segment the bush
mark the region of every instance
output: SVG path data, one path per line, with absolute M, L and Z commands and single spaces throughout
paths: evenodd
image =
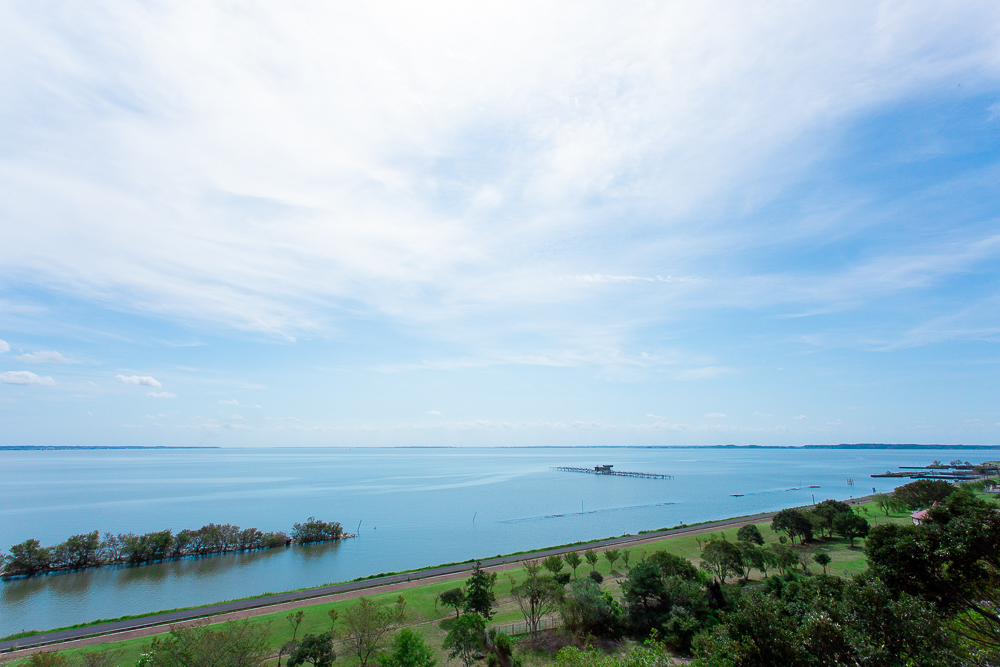
M 603 582 L 603 577 L 600 573 L 593 569 L 588 575 L 590 579 L 599 584 Z

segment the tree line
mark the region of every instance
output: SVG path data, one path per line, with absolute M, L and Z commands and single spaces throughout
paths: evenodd
M 342 539 L 351 535 L 345 534 L 339 522 L 327 522 L 310 517 L 304 522 L 294 524 L 290 535 L 283 532 L 264 532 L 256 528 L 244 528 L 230 524 L 210 524 L 194 530 L 184 529 L 175 534 L 170 530 L 157 531 L 141 534 L 131 532 L 116 534 L 105 532 L 102 538 L 98 531 L 72 536 L 62 543 L 44 548 L 38 540 L 30 539 L 11 547 L 8 554 L 0 557 L 0 578 L 37 575 L 51 572 L 83 569 L 115 564 L 138 565 L 193 556 L 200 556 L 265 549 L 284 546 Z

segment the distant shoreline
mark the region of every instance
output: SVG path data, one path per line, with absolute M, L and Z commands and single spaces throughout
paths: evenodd
M 695 449 L 770 449 L 793 450 L 826 449 L 865 450 L 946 450 L 967 451 L 1000 449 L 1000 444 L 982 445 L 970 445 L 867 443 L 844 444 L 830 445 L 815 444 L 805 445 L 736 445 L 732 444 L 720 445 L 621 445 L 555 446 L 551 445 L 480 447 L 437 446 L 335 447 L 286 447 L 288 449 L 497 449 Z M 110 446 L 61 445 L 57 446 L 11 445 L 6 446 L 0 445 L 0 451 L 99 450 L 206 450 L 235 449 L 286 449 L 285 447 L 231 447 L 209 446 L 150 446 L 132 445 Z

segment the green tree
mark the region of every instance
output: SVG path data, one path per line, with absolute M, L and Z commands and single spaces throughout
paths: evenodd
M 487 653 L 487 667 L 522 667 L 522 662 L 514 653 L 514 644 L 509 636 L 495 628 L 490 628 L 485 635 L 485 646 Z
M 629 549 L 623 549 L 621 552 L 621 557 L 624 564 L 627 570 L 629 567 L 630 555 L 631 553 Z
M 477 654 L 482 650 L 485 637 L 486 622 L 483 617 L 475 613 L 470 613 L 462 616 L 454 622 L 441 647 L 447 651 L 452 659 L 459 658 L 466 667 L 470 667 L 475 662 Z
M 462 588 L 457 587 L 444 591 L 440 596 L 440 600 L 443 605 L 454 607 L 456 614 L 456 620 L 460 615 L 460 610 L 465 605 L 466 599 L 466 595 Z
M 813 525 L 807 516 L 800 510 L 796 508 L 788 508 L 780 511 L 772 518 L 771 528 L 776 532 L 784 532 L 790 539 L 794 545 L 796 535 L 804 540 L 812 539 Z
M 577 568 L 581 565 L 582 561 L 579 553 L 575 552 L 569 552 L 565 557 L 566 563 L 570 566 L 573 571 L 574 577 L 576 577 Z
M 614 571 L 614 566 L 620 555 L 620 551 L 617 549 L 608 549 L 603 552 L 603 554 L 609 565 L 612 572 Z
M 596 566 L 599 558 L 597 552 L 592 549 L 585 550 L 584 556 L 586 560 L 591 566 L 592 570 L 596 570 Z
M 742 558 L 738 547 L 726 540 L 711 540 L 704 545 L 701 555 L 701 567 L 714 575 L 720 584 L 724 584 L 728 576 L 732 574 L 739 574 L 742 570 Z
M 532 636 L 537 635 L 539 622 L 542 617 L 557 607 L 561 601 L 563 593 L 563 587 L 557 584 L 551 576 L 541 574 L 541 567 L 537 562 L 528 560 L 524 564 L 526 579 L 517 585 L 511 577 L 511 596 L 515 599 L 525 619 L 527 625 Z
M 258 667 L 266 660 L 270 652 L 270 631 L 267 624 L 248 620 L 208 626 L 204 624 L 185 627 L 174 625 L 165 639 L 155 638 L 150 649 L 149 667 Z
M 392 640 L 389 651 L 378 656 L 377 660 L 379 667 L 434 667 L 436 661 L 433 656 L 433 651 L 424 642 L 420 635 L 407 628 L 402 628 Z
M 30 539 L 9 548 L 9 555 L 3 573 L 8 576 L 15 575 L 26 575 L 30 576 L 48 570 L 52 561 L 52 549 L 41 547 L 39 540 Z
M 53 550 L 53 565 L 76 569 L 82 569 L 99 565 L 100 561 L 98 554 L 101 542 L 98 530 L 90 533 L 72 536 Z
M 552 554 L 544 559 L 542 562 L 543 567 L 551 573 L 555 577 L 560 573 L 564 565 L 564 560 L 562 556 L 558 554 Z
M 746 524 L 748 525 L 741 526 L 737 532 L 737 540 L 745 544 L 764 545 L 764 539 L 758 527 L 753 524 Z
M 31 655 L 27 662 L 30 667 L 68 667 L 69 663 L 68 659 L 63 655 L 54 651 L 40 651 Z
M 291 653 L 287 663 L 288 667 L 297 667 L 305 663 L 311 664 L 315 667 L 330 667 L 336 658 L 336 654 L 333 648 L 333 639 L 330 632 L 315 634 L 306 634 Z
M 304 620 L 305 614 L 303 610 L 300 609 L 295 612 L 288 614 L 286 618 L 293 630 L 292 642 L 296 642 L 297 632 L 301 624 Z
M 664 577 L 675 576 L 688 580 L 698 580 L 698 569 L 687 559 L 663 550 L 656 550 L 648 556 L 648 560 L 656 566 Z
M 871 571 L 895 594 L 904 593 L 920 597 L 957 621 L 964 637 L 996 653 L 1000 653 L 1000 552 L 1000 515 L 993 504 L 984 501 L 963 490 L 950 496 L 942 507 L 931 509 L 931 520 L 918 526 L 887 525 L 874 528 L 866 540 L 865 549 Z
M 341 640 L 353 655 L 357 656 L 361 665 L 365 665 L 376 656 L 391 632 L 402 622 L 405 616 L 405 600 L 400 596 L 394 606 L 389 606 L 375 602 L 364 596 L 359 598 L 355 604 L 345 608 Z
M 477 561 L 473 569 L 472 574 L 466 583 L 466 598 L 465 607 L 466 611 L 475 612 L 487 620 L 491 619 L 493 615 L 493 608 L 496 604 L 496 599 L 494 588 L 497 578 L 496 573 L 487 572 L 481 567 L 481 563 Z
M 893 497 L 904 507 L 911 509 L 918 509 L 930 507 L 935 502 L 942 502 L 956 490 L 955 486 L 945 480 L 917 480 L 894 490 Z
M 616 639 L 623 633 L 624 612 L 621 607 L 607 591 L 602 591 L 600 586 L 592 581 L 585 579 L 575 581 L 570 585 L 569 590 L 560 606 L 560 612 L 566 629 L 577 638 L 582 639 L 588 636 Z
M 827 567 L 829 566 L 832 560 L 830 556 L 826 553 L 819 552 L 813 555 L 813 560 L 823 568 L 824 576 L 826 573 Z
M 837 534 L 850 539 L 851 548 L 854 546 L 854 539 L 858 537 L 866 537 L 869 533 L 870 527 L 867 521 L 862 517 L 852 512 L 847 512 L 836 516 L 833 523 L 833 531 Z

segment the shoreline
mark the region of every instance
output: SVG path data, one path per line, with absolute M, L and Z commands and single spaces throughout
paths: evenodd
M 7 658 L 24 656 L 57 645 L 62 649 L 77 648 L 110 642 L 147 637 L 169 631 L 171 625 L 196 623 L 207 618 L 215 618 L 215 622 L 243 619 L 326 602 L 352 598 L 376 592 L 394 591 L 434 582 L 462 578 L 471 570 L 475 560 L 433 566 L 393 574 L 375 575 L 347 582 L 259 596 L 204 606 L 157 613 L 132 619 L 125 619 L 76 628 L 41 633 L 37 635 L 0 642 L 0 654 Z M 585 546 L 596 551 L 623 545 L 634 546 L 765 521 L 775 515 L 776 511 L 718 520 L 631 535 L 549 547 L 479 560 L 485 569 L 494 572 L 527 560 L 576 551 Z M 870 501 L 871 496 L 862 496 L 846 501 L 853 506 Z

